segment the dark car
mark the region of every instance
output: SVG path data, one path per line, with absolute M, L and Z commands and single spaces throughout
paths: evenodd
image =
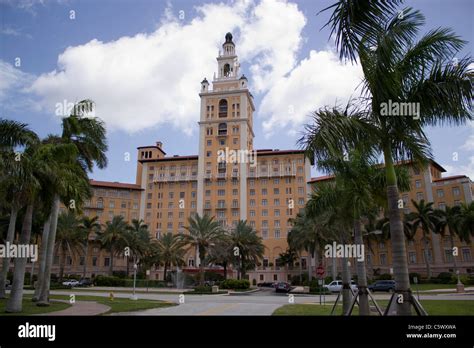
M 93 285 L 93 283 L 90 278 L 84 278 L 80 280 L 78 286 L 83 287 L 88 287 Z
M 388 292 L 396 290 L 395 289 L 395 281 L 393 280 L 378 280 L 380 281 L 376 281 L 375 283 L 368 286 L 368 289 L 373 292 L 378 291 L 384 291 Z
M 274 287 L 272 282 L 261 282 L 263 283 L 258 283 L 257 286 L 260 287 L 264 287 L 269 288 Z
M 282 292 L 286 293 L 290 291 L 291 289 L 291 287 L 289 283 L 283 282 L 278 282 L 275 287 L 275 291 L 278 293 Z

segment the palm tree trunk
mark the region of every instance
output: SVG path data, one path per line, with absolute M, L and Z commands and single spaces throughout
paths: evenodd
M 332 259 L 331 272 L 332 270 L 332 279 L 333 281 L 337 279 L 337 260 L 334 256 Z
M 227 278 L 227 262 L 224 262 L 223 265 L 224 276 L 224 280 L 228 279 Z
M 59 266 L 59 282 L 62 282 L 63 280 L 65 264 L 66 256 L 66 251 L 63 247 L 59 256 L 60 257 Z M 59 247 L 58 250 L 59 252 Z
M 84 253 L 84 257 L 83 274 L 82 278 L 86 278 L 87 274 L 87 265 L 88 259 L 89 243 L 88 236 L 86 236 L 85 248 Z
M 425 264 L 426 266 L 428 279 L 431 279 L 432 275 L 430 263 L 428 251 L 429 251 L 429 242 L 426 236 L 425 236 L 424 240 L 425 248 L 424 252 Z
M 299 264 L 299 277 L 300 285 L 304 285 L 302 284 L 303 282 L 302 278 L 303 276 L 302 263 L 301 256 L 302 255 L 298 254 Z
M 454 272 L 456 274 L 458 269 L 457 268 L 456 256 L 453 254 L 454 248 L 454 240 L 453 235 L 450 230 L 449 232 L 450 234 L 450 240 L 451 252 L 453 260 Z
M 356 259 L 357 271 L 358 283 L 359 305 L 359 315 L 363 316 L 370 315 L 370 311 L 368 298 L 367 285 L 367 279 L 365 261 L 365 251 L 363 256 L 362 254 L 362 261 L 359 261 L 359 259 Z M 354 221 L 354 234 L 356 246 L 362 250 L 363 250 L 364 246 L 361 229 L 361 222 L 359 218 Z
M 15 233 L 16 221 L 18 213 L 18 207 L 13 204 L 11 209 L 9 225 L 7 235 L 5 242 L 11 245 L 13 242 Z M 5 257 L 2 261 L 2 270 L 0 276 L 0 300 L 6 297 L 5 287 L 10 263 L 10 259 Z
M 38 300 L 41 288 L 45 278 L 44 277 L 45 267 L 46 263 L 47 245 L 48 238 L 50 231 L 51 219 L 52 213 L 50 213 L 48 217 L 43 226 L 43 231 L 41 239 L 41 244 L 40 259 L 37 282 L 35 288 L 35 292 L 32 301 L 35 302 Z
M 169 263 L 165 262 L 164 269 L 164 273 L 163 280 L 166 281 L 167 272 L 168 264 Z
M 32 301 L 35 302 L 38 300 L 41 288 L 45 278 L 44 277 L 45 267 L 46 263 L 47 245 L 48 238 L 50 231 L 51 219 L 52 213 L 50 213 L 48 217 L 43 226 L 43 231 L 41 239 L 41 243 L 40 260 L 37 281 L 35 287 L 35 292 Z
M 342 260 L 343 265 L 342 270 L 342 287 L 343 311 L 343 315 L 349 310 L 351 301 L 352 299 L 352 295 L 350 285 L 351 282 L 350 278 L 350 272 L 348 264 L 348 259 L 345 257 L 343 257 Z
M 109 272 L 109 276 L 113 276 L 113 269 L 114 253 L 114 248 L 113 244 L 111 244 L 110 249 L 110 255 Z
M 308 267 L 308 282 L 311 282 L 312 278 L 312 265 L 313 255 L 312 253 L 308 253 L 308 260 L 309 258 Z
M 200 264 L 199 269 L 200 267 L 200 284 L 201 286 L 204 285 L 204 262 L 205 254 L 204 250 L 199 250 Z
M 60 198 L 58 194 L 55 194 L 52 207 L 51 214 L 51 222 L 49 235 L 47 241 L 47 247 L 45 267 L 44 275 L 44 279 L 42 283 L 37 305 L 40 306 L 49 306 L 49 295 L 51 278 L 51 274 L 54 257 L 54 250 L 56 235 L 58 218 L 59 212 Z
M 392 255 L 394 275 L 396 286 L 395 293 L 403 295 L 404 300 L 401 304 L 397 302 L 396 309 L 397 315 L 411 315 L 411 308 L 409 299 L 411 295 L 406 250 L 403 222 L 398 206 L 398 202 L 400 198 L 397 185 L 397 181 L 391 153 L 391 150 L 388 146 L 384 151 L 387 187 L 388 211 L 389 216 L 392 248 Z
M 27 261 L 27 257 L 16 257 L 14 264 L 14 275 L 11 293 L 10 292 L 10 297 L 6 305 L 5 311 L 8 313 L 14 313 L 21 312 L 22 310 L 23 291 L 25 274 Z M 33 203 L 27 205 L 25 215 L 23 221 L 22 231 L 20 236 L 19 245 L 28 245 L 30 242 L 32 225 L 33 207 Z

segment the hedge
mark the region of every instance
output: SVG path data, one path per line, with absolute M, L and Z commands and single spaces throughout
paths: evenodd
M 240 280 L 234 279 L 227 279 L 220 284 L 220 287 L 223 289 L 248 289 L 250 288 L 250 284 L 249 280 L 245 279 Z

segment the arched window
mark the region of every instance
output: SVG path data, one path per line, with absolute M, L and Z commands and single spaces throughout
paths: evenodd
M 231 72 L 230 66 L 229 64 L 225 64 L 224 67 L 224 77 L 229 77 L 230 75 L 230 70 Z
M 223 99 L 222 98 L 219 102 L 219 117 L 227 117 L 227 115 L 228 105 L 227 100 Z
M 220 123 L 218 127 L 218 135 L 227 135 L 227 124 L 225 123 Z

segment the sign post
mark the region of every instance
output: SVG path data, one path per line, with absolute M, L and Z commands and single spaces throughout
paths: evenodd
M 318 284 L 320 288 L 320 306 L 322 303 L 322 293 L 324 285 L 324 277 L 325 271 L 321 264 L 317 268 L 316 272 L 317 274 L 320 279 L 318 282 Z

